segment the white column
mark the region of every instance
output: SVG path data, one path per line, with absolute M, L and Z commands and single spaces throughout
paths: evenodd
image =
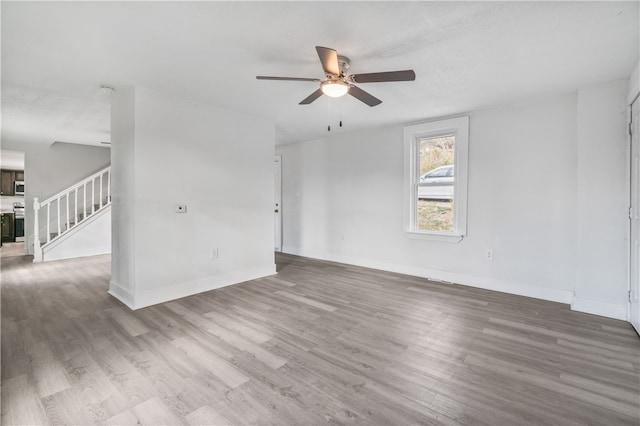
M 42 252 L 40 244 L 39 227 L 39 215 L 40 205 L 39 201 L 37 197 L 35 197 L 33 206 L 34 210 L 34 262 L 42 262 Z

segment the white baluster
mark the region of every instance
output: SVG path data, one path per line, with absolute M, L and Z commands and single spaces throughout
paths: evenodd
M 46 238 L 48 244 L 50 241 L 51 232 L 50 231 L 50 212 L 51 202 L 50 202 L 48 203 L 47 204 L 47 217 L 46 226 L 47 231 Z
M 57 200 L 57 223 L 58 237 L 61 233 L 61 228 L 60 213 L 60 209 L 61 197 L 58 197 Z
M 103 170 L 89 177 L 53 196 L 43 202 L 37 201 L 39 211 L 46 205 L 47 210 L 46 214 L 47 218 L 47 222 L 46 227 L 47 233 L 46 244 L 52 240 L 52 232 L 51 228 L 54 227 L 53 234 L 60 236 L 67 231 L 90 215 L 103 208 L 111 203 L 111 169 L 108 167 Z M 57 223 L 52 223 L 52 202 L 56 202 L 56 209 L 53 213 L 57 217 L 53 218 Z M 88 198 L 87 187 L 91 180 L 91 199 Z M 100 187 L 98 192 L 95 187 L 97 179 Z M 91 211 L 87 207 L 87 202 L 91 202 Z M 100 201 L 96 203 L 95 197 L 99 195 Z M 40 249 L 44 243 L 39 240 Z M 65 205 L 61 205 L 64 197 Z M 107 183 L 104 182 L 106 173 Z M 79 206 L 79 202 L 82 202 L 82 207 Z M 61 216 L 66 213 L 66 218 Z M 57 228 L 57 234 L 54 232 Z M 81 190 L 82 194 L 78 195 Z M 73 208 L 73 212 L 69 211 Z M 39 221 L 39 215 L 37 219 Z
M 34 262 L 42 262 L 42 252 L 40 244 L 39 227 L 39 215 L 40 205 L 39 201 L 37 197 L 35 197 L 33 206 L 34 210 Z
M 66 196 L 66 231 L 68 231 L 70 227 L 69 212 L 69 193 L 67 193 Z

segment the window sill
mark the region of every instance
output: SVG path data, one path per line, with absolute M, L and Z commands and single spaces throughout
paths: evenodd
M 464 239 L 464 235 L 451 234 L 437 233 L 431 232 L 409 231 L 405 231 L 407 237 L 411 239 L 418 239 L 432 241 L 437 241 L 451 243 L 458 243 Z

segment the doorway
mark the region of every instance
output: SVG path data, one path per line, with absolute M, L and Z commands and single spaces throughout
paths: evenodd
M 281 165 L 281 155 L 276 155 L 274 161 L 274 249 L 277 253 L 282 251 L 282 198 L 281 175 L 282 170 Z
M 2 225 L 0 244 L 0 258 L 26 255 L 25 237 L 25 153 L 20 151 L 0 150 L 0 184 L 1 188 L 0 195 L 0 213 Z

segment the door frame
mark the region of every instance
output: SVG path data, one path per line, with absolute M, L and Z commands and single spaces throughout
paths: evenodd
M 282 251 L 283 234 L 282 229 L 282 155 L 275 155 L 274 160 L 274 205 L 273 203 L 274 211 L 274 249 L 277 253 Z

